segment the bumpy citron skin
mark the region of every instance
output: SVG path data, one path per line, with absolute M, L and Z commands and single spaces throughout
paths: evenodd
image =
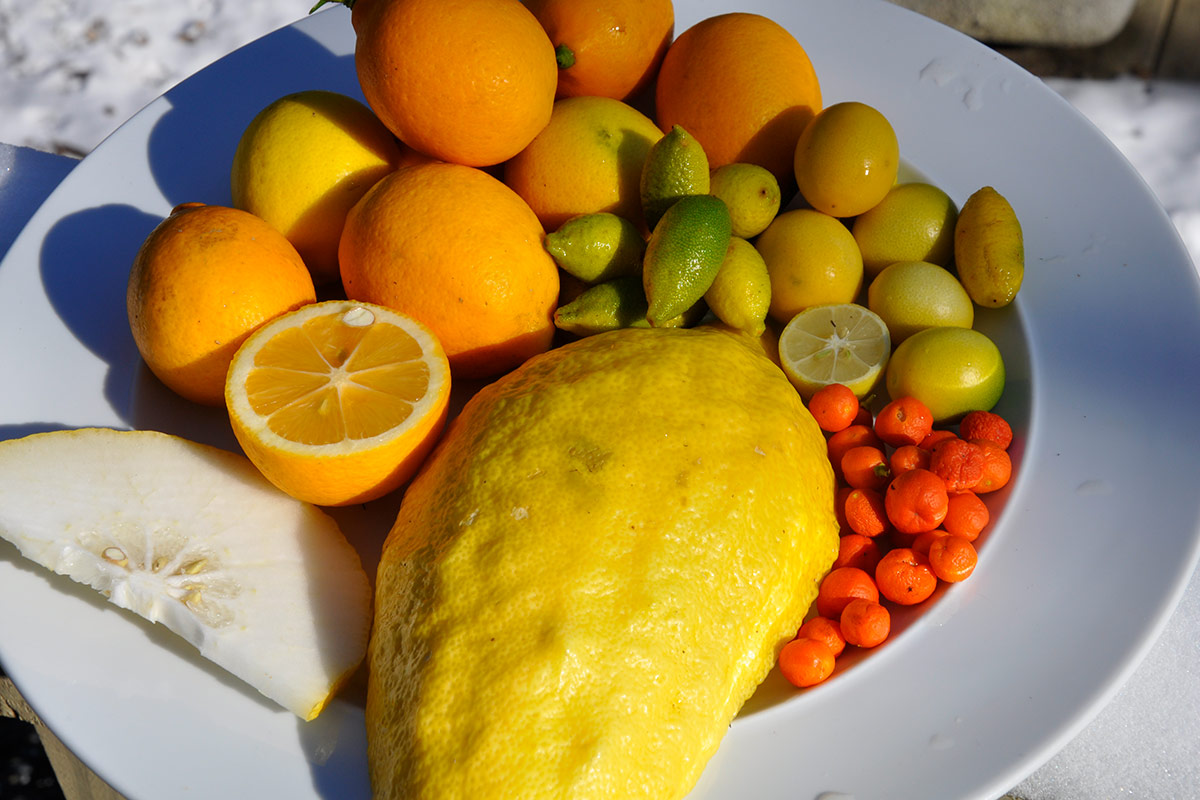
M 242 210 L 196 203 L 181 204 L 152 231 L 140 247 L 130 271 L 126 301 L 128 318 L 135 343 L 147 366 L 170 389 L 195 403 L 223 406 L 225 375 L 237 348 L 259 325 L 315 300 L 314 283 L 306 266 L 288 239 L 261 219 Z
M 822 434 L 781 372 L 746 337 L 712 329 L 629 329 L 591 336 L 539 356 L 480 392 L 456 419 L 408 491 L 384 548 L 379 571 L 366 712 L 371 777 L 376 798 L 454 800 L 497 798 L 680 798 L 692 787 L 740 707 L 769 672 L 780 647 L 793 636 L 838 548 L 832 477 Z

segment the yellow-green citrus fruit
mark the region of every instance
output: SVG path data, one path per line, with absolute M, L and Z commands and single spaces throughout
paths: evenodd
M 1024 249 L 1021 225 L 1010 203 L 992 187 L 983 187 L 969 197 L 960 214 L 956 225 L 954 247 L 956 267 L 960 279 L 974 302 L 982 306 L 1001 307 L 1010 303 L 1016 296 L 1023 281 L 1024 271 Z
M 779 211 L 781 203 L 781 189 L 773 173 L 760 165 L 747 163 L 732 163 L 721 166 L 712 172 L 709 192 L 724 201 L 729 209 L 733 225 L 733 235 L 748 239 L 758 236 L 770 223 Z
M 489 797 L 547 800 L 570 797 L 679 800 L 692 788 L 743 703 L 770 672 L 779 648 L 793 637 L 838 549 L 833 477 L 823 435 L 779 369 L 753 348 L 751 338 L 710 329 L 626 329 L 581 339 L 537 357 L 475 394 L 408 489 L 380 557 L 365 718 L 371 782 L 377 798 L 460 800 Z
M 641 173 L 650 147 L 664 135 L 651 119 L 630 105 L 608 97 L 569 97 L 556 101 L 550 121 L 525 149 L 504 164 L 503 180 L 531 206 L 546 230 L 555 230 L 571 217 L 582 214 L 608 211 L 640 224 L 643 218 L 640 196 Z
M 731 224 L 728 211 L 722 201 L 710 195 L 692 195 L 679 200 L 670 207 L 653 231 L 647 245 L 642 274 L 644 290 L 649 306 L 647 317 L 651 325 L 660 326 L 682 314 L 702 299 L 718 273 L 729 247 Z
M 936 422 L 951 422 L 973 410 L 990 410 L 999 399 L 1005 386 L 1006 372 L 1000 351 L 986 335 L 973 329 L 947 327 L 926 329 L 913 335 L 897 346 L 887 367 L 886 386 L 890 397 L 915 396 L 929 408 Z
M 882 200 L 896 181 L 899 165 L 899 149 L 896 135 L 889 121 L 876 109 L 860 102 L 843 102 L 828 107 L 821 111 L 802 132 L 795 151 L 794 168 L 800 193 L 813 208 L 839 218 L 852 217 L 867 211 Z
M 953 258 L 954 232 L 958 211 L 954 202 L 942 189 L 927 183 L 915 182 L 895 185 L 879 203 L 856 218 L 851 230 L 861 250 L 866 274 L 870 279 L 891 264 L 903 261 L 923 261 L 947 267 Z
M 645 241 L 637 227 L 625 218 L 609 212 L 600 212 L 572 217 L 559 228 L 545 237 L 545 246 L 559 267 L 571 275 L 587 283 L 599 283 L 623 276 L 640 275 L 645 248 Z
M 887 325 L 894 344 L 898 344 L 917 331 L 932 327 L 972 327 L 974 320 L 974 305 L 957 278 L 943 267 L 923 261 L 906 261 L 892 264 L 882 271 L 868 286 L 868 307 L 882 318 Z
M 730 326 L 755 336 L 761 336 L 765 329 L 765 319 L 769 310 L 771 293 L 770 276 L 760 253 L 745 239 L 735 236 L 731 240 L 724 260 L 712 284 L 703 296 L 706 304 L 719 320 Z
M 891 351 L 889 331 L 882 319 L 865 307 L 855 304 L 830 304 L 813 307 L 799 313 L 781 331 L 777 345 L 780 365 L 805 401 L 824 386 L 838 382 L 848 387 L 861 399 L 869 395 L 879 382 Z
M 679 199 L 691 195 L 708 194 L 710 186 L 709 162 L 703 148 L 696 139 L 679 125 L 675 125 L 657 142 L 651 147 L 641 173 L 640 184 L 640 196 L 647 229 L 653 230 L 667 209 Z
M 374 183 L 397 167 L 401 159 L 401 145 L 369 108 L 351 97 L 332 92 L 312 90 L 288 95 L 271 103 L 255 116 L 242 134 L 232 161 L 231 187 L 233 206 L 257 215 L 282 233 L 293 244 L 319 285 L 340 279 L 337 257 L 339 239 L 348 211 Z
M 554 322 L 558 328 L 579 336 L 587 336 L 611 330 L 636 326 L 647 326 L 646 313 L 648 308 L 640 276 L 625 276 L 591 286 L 555 311 Z
M 796 209 L 779 214 L 754 243 L 766 263 L 771 280 L 771 299 L 770 316 L 781 324 L 787 324 L 795 314 L 811 306 L 854 302 L 863 286 L 863 270 L 861 255 L 852 234 L 838 219 L 812 209 Z

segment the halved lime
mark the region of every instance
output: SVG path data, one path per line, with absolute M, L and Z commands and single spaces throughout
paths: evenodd
M 788 377 L 806 402 L 821 387 L 835 383 L 846 385 L 861 399 L 869 394 L 877 384 L 889 357 L 891 344 L 887 326 L 879 316 L 860 304 L 821 304 L 799 312 L 784 328 L 779 337 L 780 363 Z

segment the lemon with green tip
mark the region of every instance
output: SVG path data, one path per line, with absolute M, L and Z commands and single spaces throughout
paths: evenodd
M 630 220 L 610 212 L 599 212 L 572 217 L 556 230 L 546 235 L 544 242 L 546 248 L 560 268 L 575 277 L 588 283 L 599 283 L 623 276 L 640 274 L 645 248 L 645 240 L 640 231 Z
M 773 173 L 757 164 L 735 162 L 721 166 L 711 173 L 709 192 L 723 200 L 730 210 L 733 235 L 747 239 L 757 236 L 765 229 L 779 212 L 781 203 L 781 192 L 778 182 Z
M 867 276 L 874 277 L 891 264 L 903 261 L 923 261 L 943 266 L 949 265 L 953 259 L 954 232 L 958 214 L 957 206 L 945 191 L 931 184 L 919 182 L 894 185 L 877 205 L 859 215 L 854 221 L 851 230 L 860 247 Z
M 1019 219 L 1008 200 L 989 185 L 973 193 L 964 205 L 956 223 L 954 246 L 956 267 L 960 280 L 975 303 L 992 308 L 1008 305 L 1016 296 L 1023 282 L 1025 263 L 1023 235 Z
M 990 338 L 975 329 L 944 327 L 923 330 L 913 335 L 897 346 L 887 366 L 886 387 L 890 397 L 914 396 L 929 408 L 936 423 L 952 422 L 973 410 L 990 410 L 1002 395 L 1006 380 L 1005 366 L 1000 350 Z
M 971 328 L 974 322 L 974 304 L 957 278 L 943 267 L 925 261 L 906 261 L 892 264 L 879 273 L 868 287 L 868 307 L 882 318 L 887 325 L 894 345 L 899 344 L 917 331 L 932 327 L 956 327 Z
M 724 260 L 712 284 L 703 296 L 708 307 L 719 320 L 734 328 L 757 337 L 763 334 L 771 296 L 770 276 L 761 255 L 749 242 L 735 235 L 731 240 Z
M 834 303 L 850 303 L 856 300 L 862 287 L 864 275 L 860 251 L 852 235 L 841 221 L 822 212 L 809 209 L 796 209 L 779 214 L 753 243 L 766 263 L 771 280 L 771 297 L 770 316 L 781 324 L 786 324 L 798 313 L 811 306 Z
M 806 401 L 819 389 L 830 384 L 839 383 L 849 387 L 860 400 L 870 395 L 880 381 L 892 350 L 888 328 L 881 318 L 867 308 L 856 303 L 815 306 L 797 314 L 781 331 L 777 343 L 779 362 L 791 382 Z
M 640 185 L 640 195 L 644 217 L 648 228 L 653 230 L 667 210 L 677 201 L 686 196 L 708 194 L 710 187 L 709 162 L 703 147 L 698 140 L 679 125 L 674 126 L 650 148 L 641 172 Z

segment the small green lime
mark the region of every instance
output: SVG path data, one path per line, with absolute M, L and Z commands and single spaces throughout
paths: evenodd
M 769 309 L 771 293 L 770 277 L 764 259 L 749 242 L 742 238 L 733 235 L 724 260 L 712 284 L 706 292 L 704 298 L 709 308 L 719 320 L 730 326 L 755 336 L 761 336 L 765 329 L 765 319 Z
M 710 195 L 691 195 L 679 199 L 665 213 L 649 239 L 643 265 L 643 285 L 649 308 L 647 317 L 651 325 L 658 327 L 679 316 L 699 302 L 715 279 L 725 258 L 731 237 L 731 222 L 728 210 L 723 201 Z
M 648 228 L 653 230 L 667 210 L 677 201 L 686 196 L 708 194 L 710 187 L 709 161 L 702 145 L 682 127 L 676 125 L 650 148 L 641 172 L 640 191 L 643 212 Z
M 724 201 L 730 210 L 733 235 L 747 239 L 755 237 L 765 229 L 779 212 L 781 201 L 781 190 L 774 174 L 760 165 L 747 163 L 731 163 L 722 166 L 712 172 L 709 192 Z
M 888 326 L 893 343 L 900 343 L 919 330 L 934 327 L 972 327 L 974 320 L 974 305 L 957 278 L 943 267 L 923 261 L 905 261 L 892 264 L 878 274 L 868 287 L 868 307 L 882 318 Z
M 954 231 L 958 210 L 952 199 L 942 189 L 927 183 L 915 182 L 895 185 L 878 204 L 857 217 L 852 225 L 852 232 L 860 247 L 867 276 L 872 278 L 892 263 L 904 261 L 926 261 L 943 267 L 950 264 L 953 254 Z
M 886 371 L 886 385 L 889 396 L 894 399 L 905 396 L 914 396 L 928 407 L 937 423 L 955 421 L 971 410 L 990 410 L 1000 398 L 1005 385 L 1006 373 L 1001 353 L 995 344 L 981 332 L 972 329 L 952 327 L 927 328 L 914 334 L 897 346 L 888 363 Z
M 980 189 L 969 197 L 957 219 L 954 246 L 956 267 L 959 277 L 973 301 L 981 306 L 992 307 L 1005 306 L 1015 298 L 1023 281 L 1024 269 L 1024 250 L 1022 229 L 1018 218 L 1010 203 L 991 186 Z
M 575 277 L 588 283 L 599 283 L 621 276 L 636 275 L 640 273 L 646 243 L 636 226 L 625 218 L 609 212 L 600 212 L 573 217 L 545 238 L 545 247 L 562 269 Z

